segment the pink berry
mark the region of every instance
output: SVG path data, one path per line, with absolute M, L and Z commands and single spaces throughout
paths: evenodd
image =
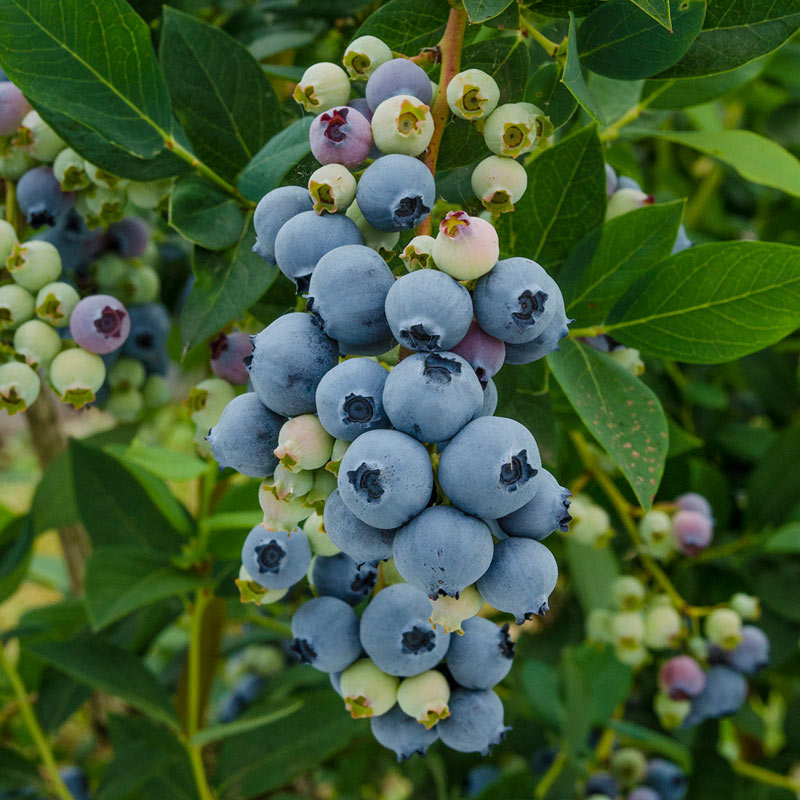
M 706 682 L 705 673 L 697 661 L 688 655 L 680 655 L 670 659 L 663 664 L 660 670 L 658 679 L 661 690 L 673 700 L 684 700 L 694 698 L 702 692 Z
M 81 300 L 70 315 L 70 332 L 76 343 L 88 351 L 97 354 L 109 353 L 121 347 L 127 338 L 130 331 L 130 319 L 127 311 L 120 301 L 110 295 L 92 295 Z
M 484 332 L 473 319 L 466 335 L 458 344 L 451 348 L 451 351 L 463 357 L 473 368 L 484 389 L 488 381 L 502 368 L 505 358 L 505 343 L 498 339 Z
M 713 519 L 713 513 L 710 503 L 707 498 L 700 494 L 695 492 L 690 492 L 678 496 L 675 500 L 676 505 L 682 510 L 699 512 Z
M 19 88 L 6 80 L 0 84 L 0 136 L 9 136 L 15 133 L 21 121 L 31 108 Z
M 228 335 L 222 333 L 210 342 L 211 356 L 211 368 L 216 376 L 234 384 L 246 384 L 249 376 L 243 359 L 251 355 L 253 346 L 250 335 L 242 332 L 238 332 Z
M 685 555 L 696 556 L 710 544 L 713 534 L 713 521 L 706 515 L 697 511 L 687 511 L 681 510 L 674 515 L 673 522 L 673 528 L 677 546 Z
M 348 167 L 356 167 L 362 164 L 369 154 L 372 143 L 371 126 L 367 119 L 355 109 L 348 106 L 338 106 L 322 113 L 313 121 L 309 134 L 311 151 L 316 159 L 323 164 L 338 163 Z

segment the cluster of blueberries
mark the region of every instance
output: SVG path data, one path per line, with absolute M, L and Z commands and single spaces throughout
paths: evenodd
M 348 48 L 344 62 L 356 78 L 367 78 L 366 99 L 350 101 L 349 76 L 334 64 L 317 64 L 305 73 L 294 96 L 316 115 L 310 131 L 312 151 L 323 164 L 305 187 L 285 186 L 266 194 L 255 211 L 256 252 L 281 269 L 306 299 L 306 310 L 284 314 L 245 344 L 226 342 L 233 361 L 243 353 L 251 390 L 230 399 L 207 437 L 218 464 L 264 480 L 258 495 L 265 519 L 245 539 L 239 583 L 243 598 L 261 604 L 278 600 L 307 576 L 316 596 L 301 605 L 292 619 L 293 651 L 303 661 L 326 673 L 353 717 L 369 718 L 375 738 L 402 758 L 424 752 L 437 738 L 459 752 L 486 752 L 505 733 L 503 705 L 493 688 L 510 670 L 514 648 L 508 627 L 477 615 L 485 603 L 522 621 L 545 612 L 558 575 L 555 559 L 541 540 L 569 525 L 569 494 L 542 465 L 535 438 L 519 421 L 493 416 L 498 397 L 492 378 L 504 363 L 528 363 L 555 349 L 568 324 L 559 287 L 539 264 L 523 257 L 499 260 L 498 236 L 490 220 L 457 211 L 446 213 L 436 236 L 415 236 L 402 251 L 407 271 L 397 279 L 380 253 L 430 216 L 436 197 L 433 175 L 420 156 L 431 142 L 431 84 L 425 72 L 408 59 L 397 59 L 374 37 L 361 37 Z M 502 153 L 498 170 L 484 169 L 478 185 L 488 206 L 509 206 L 522 193 L 506 179 L 522 166 L 511 158 L 533 148 L 547 125 L 523 103 L 496 107 L 499 93 L 490 75 L 467 69 L 446 88 L 451 112 L 469 119 L 483 119 L 486 142 Z M 204 388 L 204 413 L 217 391 L 211 378 Z M 348 169 L 373 158 L 357 179 Z
M 630 747 L 623 747 L 618 749 L 611 755 L 609 772 L 597 772 L 589 776 L 584 787 L 584 797 L 588 800 L 616 800 L 623 797 L 627 800 L 683 800 L 688 789 L 688 781 L 685 772 L 679 767 L 666 759 L 655 757 L 649 759 L 640 750 Z
M 138 216 L 124 216 L 129 203 L 140 209 L 153 209 L 168 195 L 169 183 L 141 184 L 121 179 L 83 160 L 32 110 L 19 89 L 6 79 L 0 81 L 0 177 L 13 182 L 15 211 L 7 209 L 7 217 L 21 216 L 17 226 L 0 220 L 0 262 L 12 280 L 0 286 L 0 335 L 9 340 L 8 359 L 0 368 L 0 406 L 12 414 L 26 409 L 39 396 L 42 373 L 62 400 L 77 407 L 100 400 L 123 421 L 135 420 L 146 407 L 157 407 L 169 401 L 169 391 L 164 378 L 168 362 L 166 348 L 170 316 L 158 302 L 160 290 L 159 274 L 151 263 L 157 251 L 150 238 L 150 227 Z M 30 229 L 28 240 L 19 241 L 18 230 Z

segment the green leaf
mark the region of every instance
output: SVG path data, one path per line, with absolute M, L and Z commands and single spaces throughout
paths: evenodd
M 530 258 L 540 263 L 551 272 L 556 271 L 575 243 L 604 220 L 606 200 L 604 163 L 600 144 L 594 127 L 589 125 L 538 155 L 526 169 L 528 176 L 527 191 L 516 205 L 515 213 L 502 215 L 497 227 L 503 252 Z
M 800 428 L 792 427 L 782 431 L 778 439 L 767 451 L 750 474 L 747 484 L 748 504 L 746 515 L 748 526 L 757 530 L 769 525 L 779 525 L 787 521 L 792 510 L 797 507 L 800 496 L 800 474 L 793 466 L 800 448 Z
M 592 723 L 587 710 L 591 702 L 591 687 L 586 684 L 576 657 L 577 648 L 570 647 L 564 651 L 561 667 L 562 682 L 564 686 L 565 704 L 564 743 L 568 754 L 575 758 L 586 752 L 588 748 L 587 739 L 590 732 Z
M 567 52 L 562 81 L 578 103 L 593 119 L 601 124 L 605 122 L 602 110 L 591 95 L 583 75 L 578 48 L 576 32 L 577 25 L 574 13 L 569 11 L 570 22 L 567 43 Z
M 268 32 L 249 43 L 247 48 L 252 57 L 258 61 L 288 50 L 303 47 L 313 42 L 321 31 L 321 26 L 315 24 L 308 29 L 280 29 L 275 25 L 271 25 Z
M 239 205 L 229 194 L 213 184 L 195 175 L 186 175 L 177 182 L 170 197 L 169 208 L 169 223 L 186 239 L 209 250 L 224 250 L 236 243 L 242 230 L 244 217 Z
M 353 39 L 365 35 L 372 35 L 384 41 L 392 50 L 401 52 L 407 55 L 416 55 L 423 47 L 433 47 L 438 43 L 444 32 L 449 14 L 449 6 L 444 3 L 432 3 L 427 0 L 392 0 L 376 10 L 353 35 Z
M 667 30 L 672 32 L 671 10 L 669 0 L 630 0 L 643 11 L 654 19 Z
M 241 734 L 251 732 L 290 716 L 301 708 L 305 704 L 301 699 L 283 708 L 258 716 L 239 719 L 234 722 L 207 727 L 200 731 L 192 737 L 191 743 L 196 746 L 203 746 L 209 743 L 226 739 Z
M 687 747 L 672 737 L 664 735 L 627 720 L 612 720 L 608 720 L 608 725 L 624 738 L 629 739 L 634 745 L 642 748 L 649 754 L 660 754 L 679 766 L 687 773 L 692 773 L 692 760 L 691 753 Z
M 788 40 L 800 26 L 800 10 L 795 0 L 709 0 L 702 30 L 681 60 L 657 77 L 662 78 L 683 78 L 716 74 L 732 70 L 763 55 L 773 52 Z
M 75 483 L 75 495 L 80 517 L 95 547 L 114 546 L 137 546 L 149 551 L 173 554 L 177 553 L 183 542 L 182 536 L 162 511 L 145 488 L 131 472 L 110 455 L 77 441 L 71 441 L 69 447 L 74 472 L 81 477 Z
M 280 184 L 281 181 L 290 169 L 310 153 L 309 132 L 314 117 L 303 117 L 293 122 L 286 128 L 271 138 L 246 166 L 239 179 L 238 188 L 242 195 L 253 201 L 258 201 L 265 194 Z
M 15 790 L 31 787 L 40 787 L 41 779 L 36 764 L 29 761 L 15 751 L 4 747 L 0 747 L 0 791 L 7 792 L 9 797 L 18 796 Z
M 621 342 L 649 354 L 685 362 L 710 364 L 733 360 L 777 342 L 796 328 L 800 317 L 800 249 L 786 245 L 751 241 L 699 244 L 672 256 L 634 284 L 609 313 L 605 329 Z
M 71 118 L 126 152 L 148 159 L 162 151 L 174 127 L 168 90 L 150 42 L 150 30 L 125 0 L 64 0 L 54 3 L 49 0 L 0 0 L 0 49 L 2 65 L 9 77 L 35 103 Z
M 771 534 L 764 544 L 762 549 L 766 553 L 800 553 L 800 522 L 791 522 Z
M 670 0 L 672 31 L 666 29 L 657 21 L 628 0 L 609 0 L 585 19 L 578 32 L 578 45 L 582 63 L 586 68 L 605 76 L 626 80 L 652 77 L 677 63 L 684 55 L 700 31 L 705 13 L 705 0 Z
M 703 445 L 703 440 L 689 432 L 680 426 L 672 419 L 668 417 L 669 441 L 669 446 L 667 458 L 673 458 L 684 454 L 700 447 Z
M 195 574 L 177 569 L 168 559 L 158 554 L 132 547 L 102 547 L 94 550 L 88 559 L 85 586 L 85 599 L 90 620 L 94 630 L 99 630 L 137 609 L 154 603 L 165 598 L 190 592 L 203 585 L 205 581 Z
M 50 642 L 25 643 L 25 649 L 56 669 L 78 680 L 102 691 L 115 695 L 147 715 L 164 723 L 175 730 L 179 726 L 168 697 L 156 678 L 135 656 L 97 636 L 85 636 L 62 642 Z
M 559 276 L 558 282 L 567 301 L 567 315 L 575 318 L 578 326 L 601 323 L 622 294 L 635 281 L 671 253 L 683 212 L 683 200 L 643 207 L 609 220 L 598 230 L 593 231 L 572 250 Z
M 37 701 L 35 707 L 36 716 L 44 731 L 51 734 L 56 732 L 67 719 L 74 714 L 91 695 L 91 688 L 50 667 L 46 667 L 43 671 L 37 690 Z
M 500 14 L 507 7 L 511 4 L 511 0 L 465 0 L 464 7 L 471 23 L 482 23 Z
M 560 730 L 563 724 L 565 711 L 560 695 L 560 684 L 558 672 L 550 665 L 542 661 L 526 661 L 523 666 L 521 672 L 521 679 L 523 688 L 536 716 L 556 730 Z
M 633 670 L 618 660 L 610 648 L 598 649 L 589 645 L 583 645 L 575 651 L 575 660 L 582 674 L 585 684 L 590 687 L 590 705 L 585 711 L 594 725 L 606 726 L 615 709 L 629 696 L 633 683 Z
M 620 573 L 619 565 L 613 549 L 608 546 L 597 548 L 568 537 L 566 539 L 569 568 L 575 590 L 585 615 L 595 608 L 606 608 L 611 604 L 610 586 Z
M 250 215 L 237 243 L 230 249 L 221 253 L 195 248 L 193 268 L 196 280 L 182 310 L 180 318 L 181 339 L 185 350 L 202 342 L 233 320 L 239 317 L 267 291 L 279 271 L 251 250 L 255 240 L 255 233 Z
M 791 153 L 775 142 L 751 131 L 741 130 L 701 131 L 671 131 L 659 130 L 637 130 L 635 136 L 653 136 L 690 147 L 717 158 L 730 165 L 746 180 L 781 190 L 796 197 L 800 197 L 800 161 Z
M 560 79 L 560 67 L 554 63 L 540 64 L 530 75 L 525 88 L 524 101 L 533 103 L 543 110 L 549 118 L 555 129 L 560 128 L 570 119 L 577 106 L 577 102 L 571 93 Z
M 4 601 L 15 592 L 24 579 L 30 559 L 34 540 L 33 518 L 29 515 L 6 522 L 0 531 L 0 602 Z
M 560 386 L 587 428 L 618 465 L 630 484 L 642 507 L 649 511 L 663 472 L 668 446 L 668 432 L 665 414 L 658 399 L 651 389 L 631 374 L 607 354 L 571 340 L 564 340 L 560 350 L 548 355 L 548 363 Z
M 136 443 L 128 447 L 122 446 L 104 448 L 125 463 L 132 464 L 147 470 L 163 480 L 174 481 L 186 481 L 195 479 L 209 470 L 209 463 L 189 454 L 157 446 Z
M 233 179 L 268 139 L 281 129 L 278 101 L 259 64 L 242 44 L 220 29 L 165 5 L 159 53 L 176 112 L 199 158 L 209 164 L 224 178 Z

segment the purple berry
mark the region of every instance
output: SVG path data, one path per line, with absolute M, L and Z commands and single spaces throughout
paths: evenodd
M 9 136 L 15 133 L 21 121 L 30 108 L 20 89 L 7 81 L 0 84 L 0 136 Z
M 356 97 L 350 100 L 347 105 L 357 111 L 366 118 L 368 122 L 371 122 L 373 116 L 373 112 L 365 98 Z
M 705 673 L 696 660 L 687 655 L 680 655 L 671 658 L 662 665 L 659 674 L 659 686 L 664 693 L 674 700 L 687 700 L 695 697 L 704 689 L 706 680 Z
M 463 357 L 472 367 L 484 388 L 492 377 L 498 373 L 504 362 L 506 350 L 504 342 L 488 334 L 473 320 L 464 338 L 450 350 Z
M 150 237 L 150 228 L 140 217 L 127 217 L 110 225 L 106 237 L 106 244 L 108 249 L 118 253 L 125 258 L 138 258 L 144 254 Z
M 678 547 L 682 553 L 691 557 L 696 556 L 710 544 L 713 536 L 713 524 L 711 518 L 701 512 L 681 510 L 674 515 L 673 522 L 673 530 Z
M 122 346 L 127 338 L 131 327 L 130 318 L 123 304 L 115 298 L 108 295 L 92 295 L 80 301 L 70 316 L 70 333 L 77 344 L 92 353 L 103 354 L 113 352 Z
M 32 227 L 37 228 L 47 225 L 53 226 L 59 216 L 72 206 L 75 195 L 71 192 L 62 192 L 60 184 L 53 174 L 51 167 L 47 166 L 40 166 L 27 171 L 20 179 L 16 188 L 16 196 L 19 207 Z
M 675 500 L 676 505 L 683 510 L 700 512 L 713 519 L 713 512 L 709 501 L 703 495 L 694 492 L 690 492 L 678 496 Z
M 229 335 L 222 333 L 210 342 L 211 356 L 211 368 L 215 375 L 234 384 L 246 384 L 249 377 L 248 372 L 243 359 L 251 355 L 253 348 L 252 340 L 249 334 L 241 332 L 237 332 Z
M 366 99 L 373 113 L 383 101 L 391 97 L 403 94 L 412 96 L 426 104 L 430 104 L 432 93 L 431 81 L 423 69 L 409 60 L 397 58 L 381 64 L 370 76 L 366 86 Z
M 315 158 L 322 164 L 338 163 L 351 168 L 360 166 L 368 156 L 372 143 L 372 137 L 370 123 L 361 113 L 348 106 L 340 106 L 324 112 L 314 119 L 309 132 L 311 151 Z

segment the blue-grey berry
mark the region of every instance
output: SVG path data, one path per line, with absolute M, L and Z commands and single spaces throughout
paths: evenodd
M 350 511 L 341 499 L 339 491 L 335 489 L 326 500 L 324 511 L 324 523 L 326 532 L 331 542 L 360 565 L 390 558 L 392 554 L 392 548 L 395 531 L 375 528 L 363 522 Z
M 251 579 L 266 589 L 286 589 L 299 582 L 306 575 L 311 559 L 311 549 L 306 535 L 298 529 L 291 532 L 283 531 L 269 531 L 262 525 L 257 525 L 249 533 L 244 543 L 242 551 L 242 562 Z
M 319 595 L 336 597 L 353 606 L 357 605 L 370 595 L 377 583 L 377 570 L 374 566 L 365 564 L 360 567 L 354 560 L 343 552 L 333 556 L 316 556 L 312 571 L 311 582 Z
M 533 499 L 517 510 L 498 520 L 501 529 L 508 535 L 528 537 L 540 541 L 546 538 L 555 530 L 566 532 L 572 519 L 569 512 L 571 494 L 569 490 L 561 486 L 550 472 L 542 467 L 536 481 L 537 489 Z
M 468 689 L 481 690 L 490 689 L 505 678 L 512 666 L 514 654 L 514 644 L 508 635 L 509 625 L 500 626 L 482 617 L 477 616 L 466 620 L 462 624 L 464 635 L 453 637 L 447 656 L 447 664 L 452 676 L 458 684 Z
M 398 762 L 409 758 L 415 754 L 424 756 L 427 750 L 438 738 L 437 727 L 428 729 L 412 717 L 404 713 L 399 706 L 395 706 L 387 712 L 370 720 L 371 731 L 376 740 L 382 745 L 396 753 Z
M 440 739 L 445 745 L 459 752 L 479 752 L 483 755 L 487 755 L 493 745 L 498 744 L 509 729 L 503 723 L 504 710 L 501 699 L 491 690 L 478 691 L 462 688 L 452 691 L 450 699 L 450 716 L 436 724 Z
M 350 605 L 340 599 L 329 596 L 322 596 L 305 602 L 295 613 L 291 621 L 292 634 L 294 639 L 290 648 L 302 661 L 321 671 L 330 673 L 343 671 L 361 655 L 358 618 Z
M 300 213 L 314 209 L 312 201 L 307 190 L 299 186 L 285 186 L 274 189 L 262 197 L 255 209 L 253 220 L 256 233 L 256 241 L 252 249 L 271 264 L 276 264 L 275 249 L 275 241 L 281 227 L 290 219 Z

